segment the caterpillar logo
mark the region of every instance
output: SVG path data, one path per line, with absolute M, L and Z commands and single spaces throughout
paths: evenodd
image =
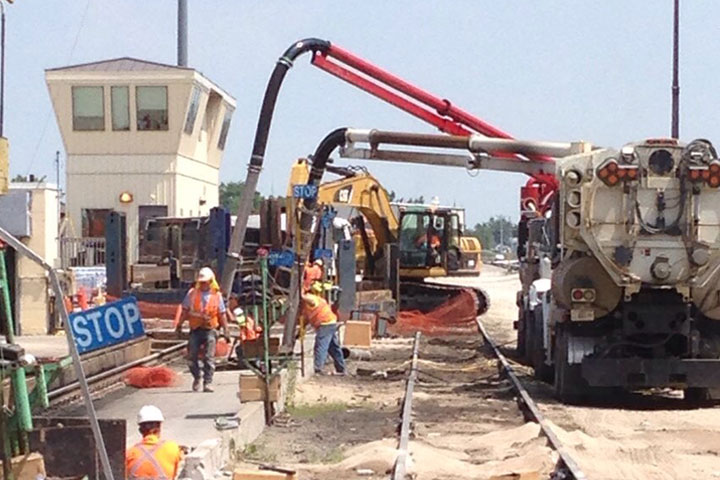
M 352 196 L 352 186 L 348 186 L 341 189 L 337 192 L 335 201 L 339 203 L 350 203 Z

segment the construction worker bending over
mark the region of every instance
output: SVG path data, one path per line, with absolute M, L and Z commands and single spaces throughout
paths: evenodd
M 184 321 L 189 318 L 190 329 L 189 346 L 189 368 L 194 380 L 192 385 L 193 391 L 199 391 L 202 387 L 204 392 L 213 392 L 212 382 L 215 367 L 214 360 L 217 341 L 217 328 L 222 326 L 224 335 L 228 337 L 228 330 L 225 305 L 213 272 L 209 267 L 204 267 L 199 271 L 195 287 L 190 289 L 182 303 L 182 313 L 176 329 L 178 336 L 181 332 Z M 201 372 L 199 355 L 203 346 L 204 348 L 203 367 Z
M 182 457 L 182 450 L 175 441 L 160 440 L 161 426 L 164 419 L 162 412 L 156 406 L 146 405 L 141 408 L 137 417 L 137 423 L 143 440 L 126 451 L 126 468 L 125 479 L 130 480 L 174 480 L 178 473 L 178 467 Z
M 239 329 L 239 334 L 237 340 L 237 346 L 235 350 L 238 362 L 241 362 L 244 356 L 242 347 L 245 342 L 252 341 L 260 338 L 262 331 L 262 327 L 256 324 L 255 319 L 241 307 L 238 299 L 235 294 L 231 294 L 228 305 L 234 319 Z
M 320 296 L 308 293 L 302 295 L 303 305 L 303 315 L 306 321 L 312 325 L 316 332 L 314 348 L 314 370 L 316 374 L 323 375 L 323 368 L 329 353 L 334 363 L 337 374 L 346 375 L 346 367 L 338 336 L 338 326 L 337 317 L 325 299 Z
M 308 292 L 314 282 L 318 281 L 322 281 L 323 275 L 323 260 L 318 258 L 314 261 L 312 265 L 306 266 L 303 277 L 303 293 Z

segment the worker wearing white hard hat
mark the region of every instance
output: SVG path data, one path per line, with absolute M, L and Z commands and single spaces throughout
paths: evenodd
M 188 345 L 189 351 L 189 368 L 193 378 L 192 390 L 197 391 L 213 392 L 212 384 L 215 366 L 214 359 L 217 340 L 217 329 L 221 327 L 225 335 L 228 336 L 228 329 L 226 315 L 226 308 L 214 273 L 210 267 L 204 267 L 199 270 L 195 286 L 189 290 L 182 304 L 182 313 L 175 330 L 180 334 L 185 320 L 189 319 L 190 333 Z M 203 346 L 205 350 L 201 369 L 200 352 Z
M 126 451 L 126 480 L 172 480 L 176 478 L 179 464 L 182 458 L 182 450 L 176 442 L 160 439 L 162 422 L 164 422 L 164 416 L 159 408 L 153 405 L 145 405 L 139 411 L 137 417 L 138 428 L 142 436 L 142 440 Z

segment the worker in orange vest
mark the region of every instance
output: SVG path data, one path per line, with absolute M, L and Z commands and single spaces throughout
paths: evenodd
M 328 353 L 333 360 L 335 368 L 337 374 L 345 376 L 347 371 L 338 336 L 338 326 L 337 317 L 331 307 L 325 299 L 318 295 L 307 293 L 302 295 L 303 305 L 303 315 L 307 323 L 313 326 L 316 332 L 314 348 L 314 370 L 316 374 L 322 375 Z
M 182 450 L 175 441 L 160 440 L 161 426 L 164 419 L 162 412 L 156 406 L 146 405 L 141 408 L 137 417 L 137 421 L 142 440 L 126 452 L 126 462 L 125 479 L 130 480 L 174 480 L 178 473 L 178 467 L 182 457 Z
M 314 261 L 312 265 L 306 266 L 304 271 L 303 282 L 303 291 L 304 293 L 309 291 L 313 283 L 317 281 L 322 281 L 323 273 L 323 260 L 318 258 Z
M 190 334 L 188 345 L 189 349 L 189 368 L 194 380 L 192 385 L 193 391 L 200 391 L 202 385 L 203 392 L 214 392 L 212 384 L 215 367 L 214 363 L 215 351 L 217 343 L 217 328 L 222 327 L 224 335 L 228 337 L 228 330 L 225 305 L 213 271 L 207 267 L 203 267 L 198 274 L 195 287 L 190 289 L 182 303 L 182 313 L 176 329 L 178 336 L 181 332 L 185 320 L 189 318 Z M 204 350 L 202 378 L 201 373 L 199 353 L 204 345 Z

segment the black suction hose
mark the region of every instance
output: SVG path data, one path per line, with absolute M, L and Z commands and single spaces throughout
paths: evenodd
M 230 294 L 236 272 L 238 268 L 248 220 L 251 213 L 259 176 L 263 163 L 270 129 L 277 99 L 282 83 L 287 72 L 293 65 L 294 61 L 301 55 L 308 52 L 326 52 L 330 46 L 330 42 L 314 38 L 309 38 L 293 43 L 278 60 L 267 85 L 259 117 L 251 156 L 243 191 L 239 203 L 236 221 L 231 240 L 227 258 L 222 270 L 221 284 L 222 292 L 226 297 Z
M 283 349 L 289 353 L 295 345 L 295 332 L 300 302 L 300 296 L 301 268 L 308 259 L 314 236 L 312 230 L 316 215 L 317 198 L 305 199 L 301 212 L 299 222 L 300 227 L 299 250 L 296 267 L 292 269 L 289 288 L 288 307 L 284 329 L 282 343 Z M 319 186 L 329 161 L 330 156 L 335 149 L 345 144 L 347 128 L 338 128 L 327 135 L 318 145 L 312 158 L 312 165 L 309 175 L 308 184 Z

